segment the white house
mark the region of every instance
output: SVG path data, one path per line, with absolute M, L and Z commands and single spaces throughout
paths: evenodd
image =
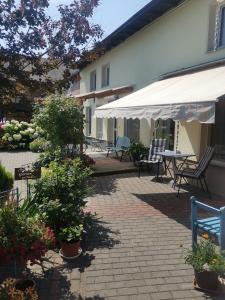
M 155 123 L 151 119 L 145 118 L 140 119 L 122 118 L 95 118 L 95 109 L 101 106 L 141 89 L 162 78 L 167 78 L 219 67 L 225 65 L 225 1 L 209 0 L 153 0 L 101 42 L 105 50 L 103 55 L 91 63 L 83 66 L 80 73 L 80 98 L 85 99 L 84 105 L 86 120 L 85 135 L 111 141 L 115 140 L 116 136 L 126 135 L 135 140 L 139 140 L 148 146 L 153 135 L 158 136 L 166 136 L 169 142 L 168 147 L 195 154 L 199 159 L 206 145 L 211 143 L 219 145 L 214 159 L 211 164 L 208 174 L 211 191 L 225 195 L 225 157 L 224 153 L 225 139 L 225 110 L 223 102 L 216 105 L 215 124 L 200 123 L 199 121 L 185 122 L 187 121 L 160 120 Z

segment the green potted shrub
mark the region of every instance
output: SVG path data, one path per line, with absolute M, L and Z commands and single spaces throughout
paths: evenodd
M 219 282 L 219 276 L 224 275 L 225 273 L 225 258 L 216 250 L 216 246 L 209 240 L 205 241 L 206 240 L 202 241 L 196 246 L 194 250 L 189 250 L 185 258 L 185 262 L 193 267 L 195 274 L 195 281 L 198 287 L 205 290 L 216 290 L 218 286 Z
M 132 142 L 130 147 L 128 151 L 129 153 L 132 157 L 134 164 L 142 158 L 142 156 L 148 154 L 148 150 L 150 150 L 141 143 L 139 142 Z
M 76 226 L 71 227 L 61 228 L 58 235 L 58 238 L 60 242 L 61 246 L 61 253 L 63 257 L 67 258 L 71 258 L 75 257 L 79 255 L 80 247 L 80 243 L 83 231 L 83 225 L 81 224 Z
M 12 189 L 14 181 L 13 176 L 10 172 L 6 170 L 4 166 L 1 165 L 1 162 L 0 165 L 0 192 L 5 191 Z

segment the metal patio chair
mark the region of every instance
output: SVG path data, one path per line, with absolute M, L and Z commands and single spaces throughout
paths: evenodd
M 203 185 L 205 185 L 206 190 L 210 198 L 211 196 L 210 191 L 209 191 L 205 176 L 206 171 L 209 165 L 211 160 L 212 160 L 215 148 L 211 146 L 208 146 L 205 151 L 197 166 L 196 167 L 192 169 L 192 168 L 179 169 L 179 168 L 176 163 L 175 159 L 173 159 L 173 163 L 174 179 L 174 187 L 176 186 L 178 181 L 178 189 L 177 196 L 179 196 L 182 179 L 183 179 L 188 183 L 187 179 L 195 180 L 200 183 L 202 189 L 205 190 Z M 186 166 L 189 163 L 185 163 Z
M 107 157 L 108 157 L 110 152 L 113 153 L 113 152 L 116 153 L 117 158 L 118 156 L 119 151 L 121 153 L 120 160 L 121 161 L 125 154 L 129 152 L 128 151 L 130 147 L 130 140 L 129 138 L 125 136 L 121 137 L 118 136 L 116 142 L 115 146 L 109 147 L 106 148 L 107 152 Z
M 195 197 L 191 197 L 191 202 L 192 207 L 191 211 L 192 215 L 191 219 L 192 229 L 192 247 L 194 251 L 196 244 L 197 246 L 197 238 L 198 232 L 205 233 L 214 238 L 217 240 L 220 246 L 221 251 L 225 250 L 225 207 L 218 209 L 205 204 L 198 201 L 199 200 Z M 198 219 L 198 209 L 204 210 L 213 215 L 214 216 L 202 219 Z
M 157 152 L 164 152 L 165 150 L 167 140 L 165 139 L 153 139 L 150 146 L 148 158 L 147 160 L 141 159 L 139 162 L 139 168 L 138 175 L 140 178 L 141 172 L 141 168 L 145 165 L 157 165 L 157 179 L 159 176 L 159 172 L 160 164 L 163 164 L 163 160 L 162 156 Z

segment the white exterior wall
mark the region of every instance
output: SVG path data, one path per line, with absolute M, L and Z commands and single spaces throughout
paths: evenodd
M 187 0 L 178 7 L 168 12 L 153 23 L 147 26 L 107 53 L 99 59 L 81 71 L 81 79 L 80 92 L 85 93 L 89 91 L 90 72 L 96 69 L 97 75 L 97 90 L 101 90 L 101 72 L 102 66 L 108 63 L 110 64 L 110 85 L 108 88 L 118 87 L 126 85 L 134 85 L 134 89 L 137 90 L 157 80 L 159 76 L 166 73 L 219 59 L 225 58 L 225 48 L 221 48 L 214 52 L 207 52 L 209 23 L 210 6 L 216 3 L 216 0 Z M 179 148 L 182 152 L 195 153 L 198 159 L 201 154 L 201 149 L 202 125 L 195 123 L 181 123 L 178 138 Z M 140 140 L 149 146 L 150 135 L 151 129 L 146 120 L 141 120 L 140 127 Z M 124 131 L 124 124 L 122 120 L 118 120 L 118 134 L 123 135 Z M 108 123 L 104 119 L 105 130 Z M 212 184 L 212 191 L 216 192 L 214 189 Z M 215 173 L 215 167 L 213 169 Z
M 215 0 L 188 0 L 179 7 L 167 13 L 153 23 L 147 26 L 107 53 L 95 62 L 83 69 L 81 73 L 81 93 L 89 92 L 90 71 L 97 70 L 97 90 L 101 90 L 101 69 L 103 65 L 110 63 L 110 87 L 116 87 L 126 85 L 135 85 L 135 89 L 139 89 L 155 81 L 161 75 L 168 72 L 221 58 L 225 56 L 225 49 L 221 49 L 215 52 L 207 53 L 209 17 L 210 4 L 215 3 Z

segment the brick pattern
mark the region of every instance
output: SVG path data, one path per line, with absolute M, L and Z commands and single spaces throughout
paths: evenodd
M 70 262 L 63 261 L 57 252 L 48 251 L 48 260 L 44 263 L 46 271 L 44 275 L 39 265 L 30 268 L 37 283 L 40 300 L 55 300 L 70 299 L 101 300 L 146 299 L 150 300 L 169 299 L 215 299 L 224 299 L 224 297 L 215 296 L 211 297 L 193 289 L 193 269 L 184 263 L 184 257 L 185 249 L 190 247 L 191 243 L 190 218 L 190 194 L 183 192 L 178 200 L 176 193 L 165 181 L 161 183 L 155 182 L 151 176 L 143 176 L 139 179 L 136 173 L 131 174 L 115 175 L 95 178 L 91 184 L 95 186 L 95 191 L 92 196 L 87 199 L 88 203 L 87 209 L 92 212 L 96 212 L 99 219 L 99 223 L 93 234 L 89 233 L 87 244 L 87 249 L 80 258 Z M 224 202 L 220 199 L 208 200 L 203 196 L 199 199 L 216 206 L 222 206 Z M 22 161 L 15 155 L 14 160 L 20 166 Z M 29 161 L 34 160 L 30 156 Z M 3 163 L 10 165 L 12 161 L 7 163 Z
M 96 247 L 91 253 L 96 258 L 91 261 L 91 265 L 85 270 L 85 298 L 90 299 L 123 299 L 205 299 L 206 295 L 193 289 L 193 268 L 184 264 L 185 249 L 190 247 L 191 243 L 190 220 L 190 202 L 188 193 L 183 193 L 180 198 L 176 198 L 176 193 L 169 185 L 152 181 L 153 177 L 145 176 L 138 178 L 136 174 L 122 174 L 97 178 L 95 194 L 88 199 L 88 209 L 102 217 L 104 221 L 104 226 L 110 228 L 111 232 L 110 237 L 114 241 L 113 246 L 108 248 Z M 215 199 L 212 205 L 221 206 L 223 201 Z M 204 196 L 200 200 L 210 203 Z

